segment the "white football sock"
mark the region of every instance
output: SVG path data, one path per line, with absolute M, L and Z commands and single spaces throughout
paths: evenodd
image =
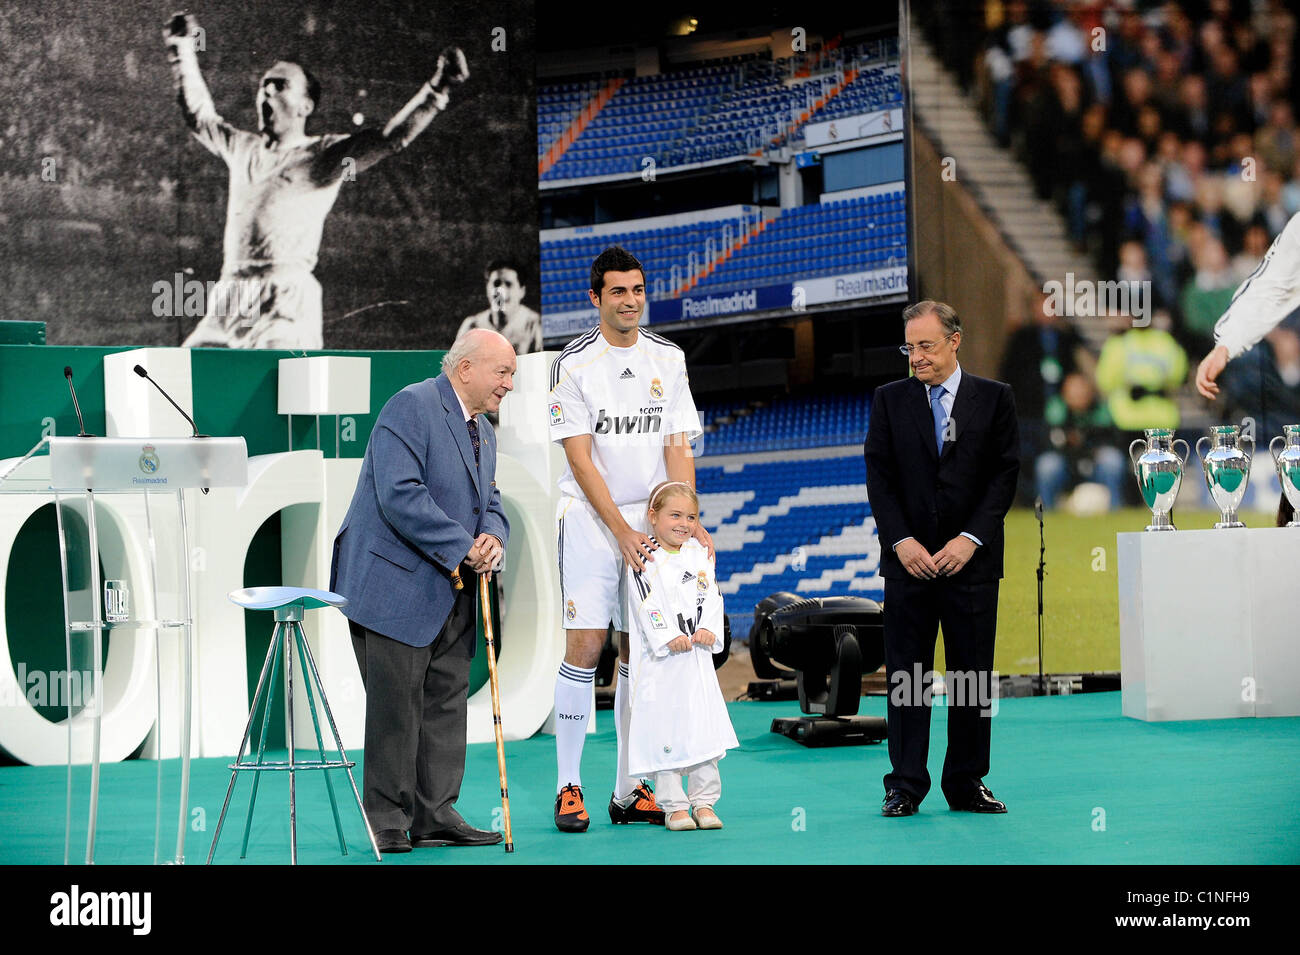
M 632 802 L 634 791 L 640 783 L 640 778 L 628 775 L 628 758 L 627 747 L 631 712 L 628 664 L 619 662 L 615 699 L 615 713 L 617 748 L 617 765 L 614 792 L 615 801 L 625 807 Z
M 562 662 L 557 676 L 555 695 L 557 769 L 557 795 L 565 785 L 572 784 L 581 788 L 580 763 L 592 701 L 592 695 L 596 668 L 585 669 Z

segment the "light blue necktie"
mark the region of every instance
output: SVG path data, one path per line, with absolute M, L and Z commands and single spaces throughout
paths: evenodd
M 937 453 L 942 454 L 944 439 L 944 434 L 947 417 L 940 400 L 947 393 L 942 385 L 932 387 L 930 391 L 930 399 L 934 424 Z

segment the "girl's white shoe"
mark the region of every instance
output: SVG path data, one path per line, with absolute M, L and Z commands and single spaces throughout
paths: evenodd
M 697 826 L 696 822 L 687 810 L 678 810 L 669 814 L 665 821 L 665 827 L 671 831 L 682 831 L 695 830 Z
M 696 807 L 692 810 L 696 827 L 702 830 L 713 830 L 723 828 L 723 824 L 711 807 L 705 806 Z

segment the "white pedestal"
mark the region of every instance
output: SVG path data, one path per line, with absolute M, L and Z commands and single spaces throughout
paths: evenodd
M 1118 564 L 1123 714 L 1150 721 L 1261 716 L 1300 716 L 1300 631 L 1294 599 L 1300 590 L 1300 530 L 1285 527 L 1118 534 Z
M 194 417 L 190 348 L 147 348 L 109 354 L 103 357 L 106 436 L 189 437 L 194 431 L 185 419 L 150 382 L 134 373 L 134 367 L 139 363 L 179 405 Z
M 315 415 L 368 414 L 370 410 L 370 357 L 315 356 L 302 358 L 282 359 L 278 362 L 278 413 L 284 415 Z

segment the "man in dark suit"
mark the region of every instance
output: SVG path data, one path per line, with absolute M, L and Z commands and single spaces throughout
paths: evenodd
M 1010 386 L 963 372 L 957 360 L 962 335 L 960 319 L 950 305 L 926 300 L 904 309 L 905 346 L 914 377 L 878 387 L 873 395 L 865 450 L 868 497 L 881 544 L 881 576 L 885 578 L 884 616 L 887 678 L 889 682 L 888 733 L 892 771 L 885 776 L 885 816 L 912 815 L 929 790 L 928 756 L 931 682 L 937 629 L 942 624 L 949 673 L 949 741 L 940 785 L 952 809 L 978 812 L 1006 812 L 981 781 L 989 768 L 992 675 L 999 581 L 1003 574 L 1003 520 L 1013 500 L 1019 468 L 1017 419 Z
M 476 573 L 490 573 L 504 551 L 509 529 L 495 482 L 496 440 L 483 412 L 495 412 L 512 387 L 516 364 L 513 346 L 495 331 L 480 329 L 466 334 L 443 358 L 443 375 L 405 387 L 386 403 L 371 434 L 354 497 L 335 541 L 330 589 L 350 599 L 345 610 L 367 695 L 363 802 L 382 852 L 406 852 L 415 847 L 492 844 L 501 841 L 501 834 L 474 829 L 454 809 L 464 772 L 468 676 L 475 645 Z

